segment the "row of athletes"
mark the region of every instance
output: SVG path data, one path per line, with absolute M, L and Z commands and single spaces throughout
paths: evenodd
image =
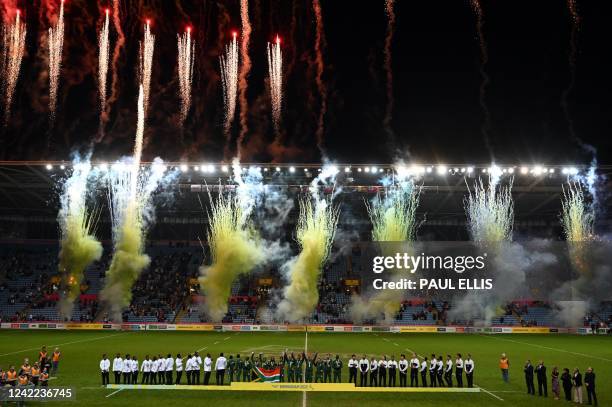
M 294 353 L 289 354 L 286 349 L 277 360 L 274 356 L 267 358 L 261 353 L 256 358 L 253 351 L 249 357 L 242 358 L 239 354 L 227 358 L 221 353 L 214 363 L 210 353 L 202 359 L 198 352 L 183 357 L 178 353 L 174 359 L 170 353 L 165 357 L 160 355 L 151 357 L 147 355 L 140 365 L 136 356 L 126 355 L 123 359 L 118 353 L 112 363 L 112 370 L 116 384 L 138 384 L 139 373 L 143 373 L 140 384 L 181 384 L 182 376 L 185 370 L 188 385 L 201 385 L 201 372 L 203 371 L 203 385 L 209 385 L 212 371 L 215 371 L 216 385 L 223 385 L 226 374 L 229 382 L 238 381 L 251 381 L 257 377 L 254 368 L 273 369 L 279 368 L 281 381 L 294 382 L 331 382 L 342 383 L 342 371 L 344 364 L 337 354 L 333 360 L 330 354 L 323 358 L 318 359 L 318 352 L 310 358 L 304 351 L 296 357 Z M 348 360 L 349 380 L 357 385 L 357 374 L 359 373 L 359 386 L 396 386 L 396 379 L 399 373 L 399 386 L 407 387 L 407 377 L 410 373 L 410 385 L 414 387 L 419 386 L 419 372 L 421 379 L 421 386 L 427 387 L 427 375 L 430 379 L 429 387 L 453 387 L 453 375 L 459 387 L 463 387 L 464 370 L 468 387 L 473 387 L 474 362 L 468 353 L 465 362 L 458 353 L 454 363 L 449 354 L 445 363 L 441 356 L 432 355 L 431 362 L 426 356 L 421 362 L 414 353 L 409 361 L 403 353 L 397 361 L 394 356 L 368 359 L 365 354 L 361 360 L 354 355 Z M 108 384 L 110 379 L 111 362 L 104 354 L 100 363 L 102 385 Z

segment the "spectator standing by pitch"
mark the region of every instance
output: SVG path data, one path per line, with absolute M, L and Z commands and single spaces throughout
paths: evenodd
M 582 375 L 577 367 L 576 369 L 575 367 L 572 380 L 573 380 L 574 392 L 574 402 L 580 404 L 582 404 L 583 397 L 582 396 L 582 386 L 583 384 L 582 379 Z
M 584 376 L 584 380 L 587 391 L 588 404 L 596 406 L 598 405 L 595 389 L 595 374 L 592 367 L 588 367 L 586 372 Z
M 531 360 L 527 360 L 524 369 L 525 378 L 527 390 L 527 394 L 534 395 L 535 395 L 534 374 L 534 368 L 530 361 Z
M 540 360 L 538 365 L 536 367 L 536 374 L 538 385 L 538 392 L 539 396 L 545 395 L 543 396 L 547 398 L 547 383 L 546 368 L 542 360 Z
M 120 384 L 121 382 L 121 376 L 123 367 L 122 364 L 123 361 L 119 353 L 118 353 L 114 359 L 113 362 L 112 368 L 114 376 L 114 383 L 116 384 Z
M 568 368 L 564 368 L 563 370 L 563 374 L 561 376 L 561 380 L 564 391 L 565 399 L 567 401 L 571 401 L 571 397 L 572 387 L 573 386 L 572 382 L 572 378 L 571 376 Z
M 473 378 L 475 365 L 474 362 L 471 357 L 471 354 L 467 354 L 467 358 L 464 363 L 468 388 L 472 388 L 473 386 Z

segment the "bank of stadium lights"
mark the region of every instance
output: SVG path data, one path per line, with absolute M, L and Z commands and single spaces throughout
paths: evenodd
M 222 165 L 221 167 L 221 171 L 225 173 L 227 173 L 229 169 L 227 165 Z
M 294 173 L 295 171 L 295 167 L 291 166 L 290 168 L 289 166 L 289 171 L 290 173 Z
M 439 165 L 436 170 L 438 175 L 443 175 L 447 173 L 448 172 L 448 168 L 444 165 Z

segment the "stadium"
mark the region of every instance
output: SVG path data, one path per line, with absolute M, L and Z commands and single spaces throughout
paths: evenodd
M 439 11 L 434 3 L 408 6 L 392 0 L 367 2 L 351 11 L 327 1 L 134 2 L 19 1 L 2 2 L 2 114 L 0 177 L 0 401 L 8 403 L 70 402 L 74 405 L 237 405 L 367 405 L 545 406 L 566 403 L 608 405 L 612 334 L 611 191 L 609 100 L 600 89 L 610 84 L 600 46 L 609 29 L 596 6 L 574 1 L 534 6 L 519 39 L 504 24 L 524 12 L 475 0 Z M 445 30 L 410 16 L 434 13 Z M 509 54 L 530 56 L 528 74 Z M 349 35 L 346 29 L 362 18 L 371 24 Z M 551 42 L 549 32 L 558 33 L 564 44 Z

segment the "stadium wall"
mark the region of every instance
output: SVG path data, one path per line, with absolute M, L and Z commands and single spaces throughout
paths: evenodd
M 590 327 L 568 328 L 546 327 L 495 327 L 433 326 L 371 326 L 349 325 L 281 325 L 223 324 L 198 324 L 136 323 L 119 324 L 111 323 L 61 323 L 35 322 L 29 323 L 13 322 L 0 324 L 0 329 L 11 329 L 34 330 L 42 329 L 55 330 L 111 330 L 134 331 L 194 331 L 225 332 L 307 332 L 348 333 L 428 333 L 505 334 L 576 334 L 583 335 L 594 333 Z M 599 328 L 597 334 L 609 334 L 609 328 Z

